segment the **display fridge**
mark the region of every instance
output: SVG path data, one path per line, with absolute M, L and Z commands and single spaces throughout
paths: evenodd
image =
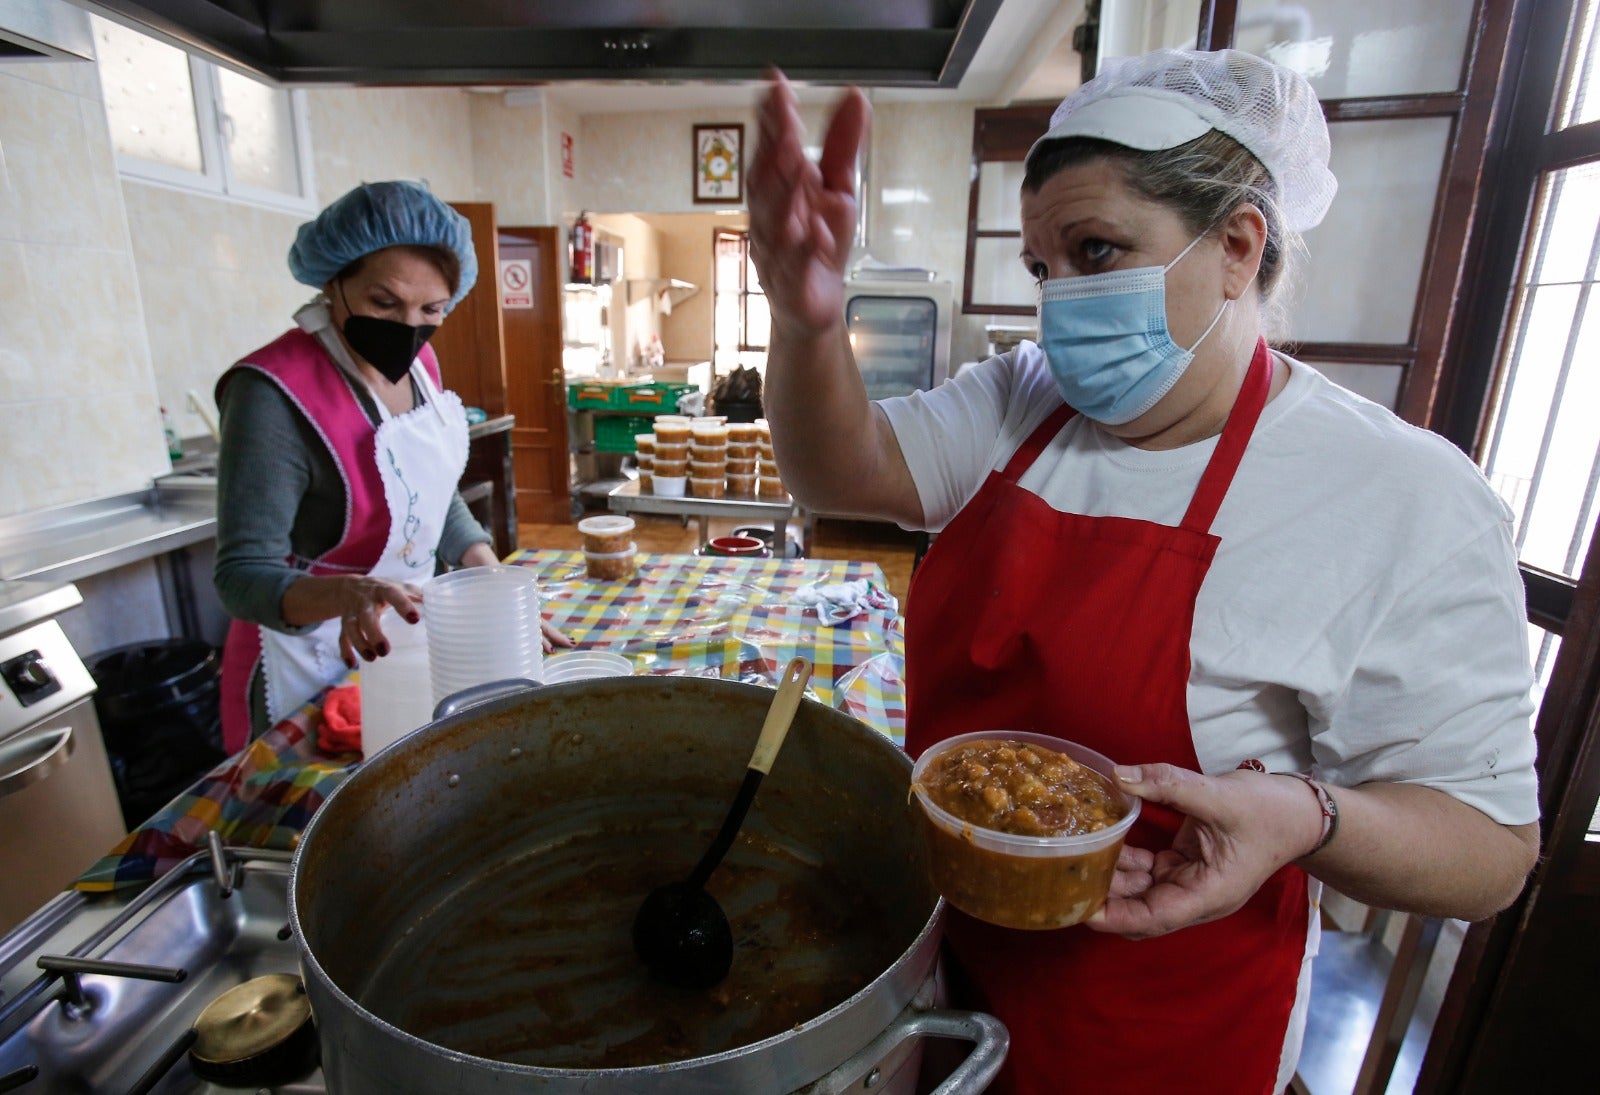
M 933 388 L 948 377 L 954 287 L 947 281 L 847 280 L 845 309 L 849 341 L 871 399 L 879 399 Z

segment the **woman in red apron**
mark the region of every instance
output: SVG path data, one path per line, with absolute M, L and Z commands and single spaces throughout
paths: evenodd
M 1089 1092 L 1275 1093 L 1287 1085 L 1298 1052 L 1322 881 L 1368 903 L 1468 919 L 1490 915 L 1513 900 L 1538 850 L 1524 622 L 1503 509 L 1460 455 L 1268 348 L 1260 329 L 1295 234 L 1318 223 L 1334 195 L 1321 109 L 1305 80 L 1249 54 L 1162 52 L 1132 61 L 1069 97 L 1029 156 L 1022 196 L 1022 261 L 1040 284 L 1039 338 L 928 394 L 869 404 L 843 328 L 843 276 L 856 216 L 852 166 L 868 127 L 865 100 L 849 92 L 830 123 L 820 164 L 805 161 L 793 95 L 780 77 L 763 107 L 761 147 L 750 174 L 754 252 L 774 315 L 765 404 L 792 491 L 815 510 L 882 517 L 940 533 L 914 579 L 907 607 L 908 752 L 968 731 L 1036 731 L 1076 740 L 1118 760 L 1121 785 L 1144 800 L 1106 906 L 1084 926 L 1038 933 L 996 928 L 952 910 L 947 931 L 953 985 L 962 1002 L 997 1014 L 1013 1034 L 1002 1089 L 1044 1095 Z
M 456 489 L 467 459 L 468 433 L 462 401 L 444 388 L 428 338 L 474 283 L 478 269 L 467 220 L 415 182 L 387 182 L 358 186 L 301 228 L 288 257 L 292 274 L 323 293 L 295 314 L 296 327 L 240 361 L 219 379 L 216 393 L 223 424 L 219 463 L 218 592 L 234 618 L 223 656 L 223 741 L 229 752 L 311 700 L 362 658 L 371 660 L 389 653 L 385 628 L 418 621 L 419 587 L 442 566 L 494 564 L 488 533 L 470 516 Z

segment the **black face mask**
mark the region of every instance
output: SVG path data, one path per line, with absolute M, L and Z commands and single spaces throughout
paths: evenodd
M 406 376 L 414 359 L 436 330 L 438 325 L 412 326 L 401 322 L 351 313 L 343 323 L 343 333 L 352 350 L 373 366 L 391 383 L 397 383 Z M 349 311 L 348 300 L 344 299 L 345 307 Z M 341 282 L 340 291 L 343 300 L 344 292 Z

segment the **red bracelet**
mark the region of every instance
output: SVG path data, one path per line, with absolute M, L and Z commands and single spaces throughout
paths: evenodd
M 1339 814 L 1337 802 L 1325 785 L 1306 774 L 1295 772 L 1271 773 L 1299 779 L 1312 789 L 1317 797 L 1323 820 L 1322 835 L 1317 845 L 1306 854 L 1310 855 L 1319 852 L 1331 842 L 1337 832 L 1339 824 Z M 1249 758 L 1238 764 L 1238 769 L 1266 773 L 1267 769 L 1259 759 Z

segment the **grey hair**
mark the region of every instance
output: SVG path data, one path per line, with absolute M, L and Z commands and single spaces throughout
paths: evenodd
M 1047 143 L 1028 157 L 1022 189 L 1033 193 L 1063 169 L 1103 159 L 1118 165 L 1128 186 L 1142 197 L 1173 209 L 1194 235 L 1208 234 L 1241 205 L 1251 205 L 1260 211 L 1266 223 L 1266 237 L 1257 280 L 1263 331 L 1274 337 L 1286 334 L 1288 305 L 1297 286 L 1299 267 L 1306 250 L 1302 236 L 1288 227 L 1278 198 L 1276 184 L 1260 160 L 1232 138 L 1214 129 L 1196 139 L 1170 149 L 1147 151 L 1137 150 L 1105 140 L 1075 137 Z

